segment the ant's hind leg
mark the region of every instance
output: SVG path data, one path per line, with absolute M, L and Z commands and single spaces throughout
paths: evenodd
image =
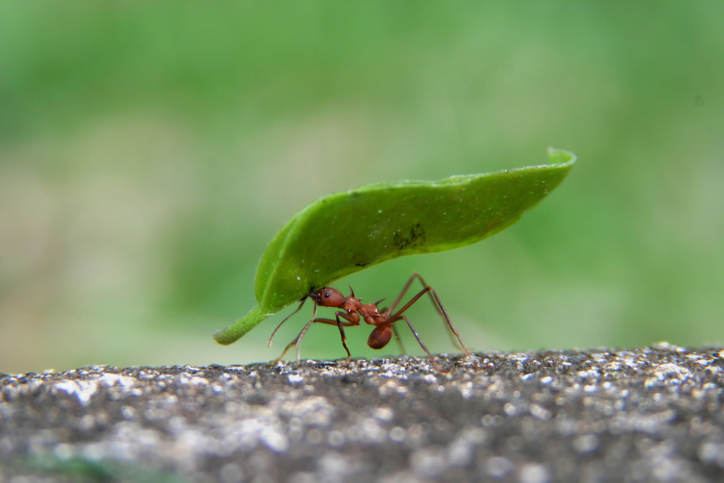
M 422 341 L 419 335 L 409 320 L 406 316 L 400 316 L 400 318 L 404 319 L 407 324 L 411 330 L 414 336 L 420 345 L 429 357 L 431 362 L 438 372 L 443 373 L 447 373 L 451 371 L 446 371 L 441 368 L 436 361 L 434 357 Z
M 434 299 L 436 307 L 439 307 L 439 311 L 442 317 L 443 317 L 449 328 L 455 336 L 457 340 L 467 357 L 472 356 L 463 343 L 458 332 L 453 325 L 450 319 L 440 301 L 438 296 L 434 290 L 435 289 L 430 288 L 430 294 Z
M 467 357 L 472 356 L 463 343 L 458 332 L 453 325 L 438 296 L 434 289 L 426 283 L 418 273 L 414 273 L 406 283 L 402 291 L 389 310 L 388 315 L 392 314 L 391 317 L 398 316 L 404 312 L 421 297 L 426 293 L 429 295 L 432 302 L 439 315 L 443 318 L 451 332 L 455 335 L 457 341 Z M 394 307 L 396 306 L 410 287 L 412 283 L 416 278 L 421 282 L 424 288 L 419 292 L 400 310 L 393 314 Z
M 393 324 L 391 327 L 392 331 L 397 342 L 400 348 L 401 354 L 406 356 L 406 352 L 402 341 L 399 332 L 396 327 L 397 326 Z M 389 315 L 389 313 L 388 308 L 385 307 L 380 310 L 380 312 Z
M 420 274 L 415 272 L 411 276 L 406 283 L 398 296 L 390 307 L 384 311 L 388 316 L 393 313 L 396 307 L 408 291 L 415 279 L 418 279 L 423 287 L 423 291 L 427 291 L 431 301 L 436 310 L 441 317 L 446 317 L 439 303 L 439 299 L 436 301 L 432 294 L 428 292 L 433 291 L 433 290 L 425 281 Z M 404 312 L 402 309 L 398 314 Z M 418 295 L 415 299 L 419 298 Z
M 425 286 L 424 282 L 418 273 L 414 273 L 408 280 L 405 284 L 397 297 L 393 302 L 391 306 L 382 311 L 388 315 L 392 314 L 397 306 L 405 295 L 406 294 L 415 278 L 419 278 Z
M 406 352 L 400 336 L 399 332 L 396 327 L 397 326 L 393 324 L 391 327 L 392 330 L 395 338 L 400 348 L 401 354 L 406 355 Z

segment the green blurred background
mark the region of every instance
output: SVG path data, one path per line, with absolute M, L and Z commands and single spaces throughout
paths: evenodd
M 372 268 L 336 283 L 345 293 L 348 283 L 367 301 L 394 297 L 413 270 L 419 272 L 435 287 L 470 349 L 518 350 L 640 346 L 662 340 L 694 346 L 724 342 L 724 94 L 724 8 L 720 2 L 605 2 L 384 2 L 284 2 L 0 2 L 0 372 L 59 370 L 90 364 L 137 365 L 244 363 L 274 359 L 305 322 L 309 307 L 280 331 L 271 350 L 265 346 L 272 329 L 291 308 L 262 324 L 235 345 L 219 347 L 210 336 L 252 308 L 254 270 L 266 244 L 292 215 L 321 195 L 377 181 L 425 179 L 544 163 L 548 145 L 576 152 L 580 159 L 567 180 L 545 201 L 513 227 L 484 242 L 451 252 L 403 258 Z M 433 309 L 425 302 L 409 312 L 421 335 L 433 352 L 455 351 Z M 302 357 L 335 358 L 345 356 L 335 327 L 317 326 L 304 339 Z M 353 355 L 366 357 L 399 353 L 394 343 L 379 353 L 365 348 L 368 327 L 347 330 Z M 408 353 L 422 354 L 409 333 L 403 330 Z

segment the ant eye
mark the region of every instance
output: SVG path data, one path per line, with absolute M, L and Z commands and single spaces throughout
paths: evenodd
M 331 294 L 328 292 L 327 291 L 324 295 L 325 298 L 329 298 Z

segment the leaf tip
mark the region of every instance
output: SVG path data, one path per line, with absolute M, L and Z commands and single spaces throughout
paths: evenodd
M 221 345 L 228 345 L 234 341 L 229 339 L 227 335 L 230 327 L 224 329 L 220 329 L 214 332 L 213 337 L 216 342 Z
M 569 151 L 553 148 L 555 147 L 548 147 L 548 155 L 550 160 L 552 164 L 564 165 L 568 165 L 572 166 L 577 160 L 577 156 L 573 153 Z
M 244 316 L 231 325 L 223 329 L 217 331 L 213 334 L 213 338 L 221 345 L 229 345 L 242 337 L 253 328 L 267 318 L 270 314 L 264 312 L 257 306 L 256 306 Z

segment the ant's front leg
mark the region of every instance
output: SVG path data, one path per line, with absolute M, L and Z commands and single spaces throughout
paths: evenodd
M 278 363 L 290 348 L 296 345 L 297 347 L 296 356 L 296 360 L 298 364 L 300 361 L 300 343 L 302 338 L 308 329 L 312 324 L 316 316 L 317 310 L 317 306 L 315 303 L 313 310 L 312 319 L 306 324 L 302 330 L 293 341 L 288 344 L 280 356 L 271 363 Z M 289 318 L 289 316 L 284 319 L 274 332 Z M 292 315 L 300 309 L 304 302 L 304 299 L 302 303 Z M 271 337 L 269 343 L 271 343 Z M 274 333 L 272 333 L 273 338 Z

